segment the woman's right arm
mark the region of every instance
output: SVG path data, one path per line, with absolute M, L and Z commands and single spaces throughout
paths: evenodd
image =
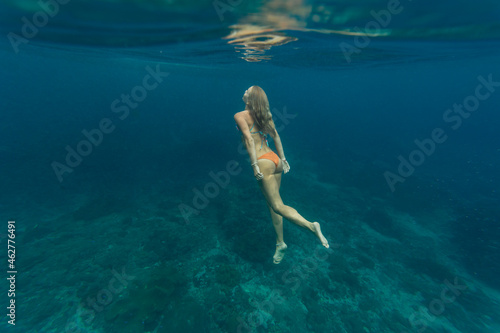
M 273 130 L 270 134 L 273 139 L 277 151 L 279 156 L 283 163 L 284 174 L 285 173 L 287 173 L 290 169 L 290 167 L 285 157 L 284 151 L 280 137 L 276 129 L 273 121 L 271 119 L 271 122 Z

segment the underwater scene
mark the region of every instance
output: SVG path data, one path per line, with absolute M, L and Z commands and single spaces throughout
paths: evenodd
M 2 279 L 0 332 L 43 333 L 296 333 L 499 333 L 500 323 L 500 1 L 359 0 L 0 0 L 0 85 L 0 238 Z

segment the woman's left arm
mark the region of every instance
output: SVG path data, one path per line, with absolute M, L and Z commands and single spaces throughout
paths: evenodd
M 245 145 L 251 161 L 251 165 L 253 169 L 255 178 L 260 181 L 263 177 L 263 175 L 260 171 L 257 160 L 255 147 L 254 140 L 251 135 L 250 130 L 246 121 L 244 117 L 238 114 L 235 114 L 234 119 L 240 130 L 244 138 Z

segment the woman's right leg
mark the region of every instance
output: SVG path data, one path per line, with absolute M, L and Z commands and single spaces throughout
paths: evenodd
M 263 193 L 269 206 L 273 211 L 297 225 L 307 229 L 314 233 L 320 240 L 323 245 L 328 248 L 329 247 L 328 242 L 322 233 L 318 222 L 311 223 L 304 218 L 292 207 L 285 205 L 280 197 L 279 190 L 281 177 L 281 173 L 268 173 L 264 172 L 264 178 L 259 183 Z
M 308 221 L 304 218 L 292 207 L 285 205 L 282 200 L 279 193 L 279 181 L 281 177 L 281 174 L 272 174 L 268 175 L 265 175 L 260 183 L 262 191 L 270 208 L 276 213 L 296 224 L 304 228 L 314 231 L 314 228 L 311 222 Z

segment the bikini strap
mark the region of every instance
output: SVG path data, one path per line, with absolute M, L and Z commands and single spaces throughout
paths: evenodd
M 253 129 L 255 125 L 255 121 L 250 129 L 250 133 L 253 134 L 260 134 L 263 140 L 261 140 L 261 145 L 260 149 L 262 149 L 263 145 L 263 143 L 264 139 L 266 143 L 269 148 L 269 144 L 267 139 L 267 135 L 262 132 L 263 131 L 258 131 L 252 132 L 252 128 Z

